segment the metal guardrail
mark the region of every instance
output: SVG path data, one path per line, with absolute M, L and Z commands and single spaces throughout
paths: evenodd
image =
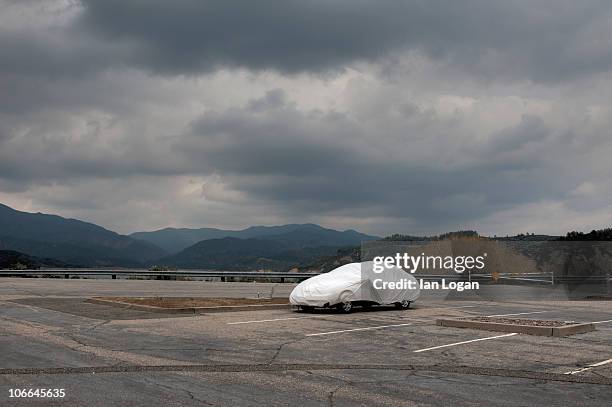
M 143 269 L 28 269 L 26 270 L 0 270 L 0 277 L 62 277 L 66 279 L 73 277 L 83 277 L 108 276 L 115 280 L 119 276 L 124 278 L 137 277 L 144 277 L 162 280 L 171 280 L 178 277 L 185 278 L 219 278 L 222 282 L 237 278 L 251 280 L 279 280 L 283 282 L 288 279 L 301 281 L 320 274 L 315 272 L 268 272 L 246 271 L 221 271 L 199 270 L 155 271 Z M 605 276 L 555 276 L 553 280 L 551 273 L 542 273 L 510 274 L 502 273 L 497 276 L 498 283 L 517 281 L 515 282 L 553 284 L 576 282 L 592 283 L 597 282 L 612 283 L 612 278 Z M 426 280 L 437 280 L 446 279 L 450 281 L 462 281 L 466 280 L 484 282 L 493 280 L 492 274 L 414 274 L 414 278 Z
M 245 271 L 214 271 L 192 270 L 164 271 L 113 269 L 31 269 L 29 270 L 0 270 L 0 276 L 11 277 L 34 277 L 59 276 L 68 279 L 72 276 L 78 277 L 109 276 L 113 279 L 117 279 L 117 276 L 126 277 L 152 277 L 162 280 L 167 279 L 169 280 L 177 277 L 220 278 L 222 282 L 232 278 L 250 279 L 254 280 L 261 279 L 278 279 L 283 282 L 287 279 L 294 279 L 303 280 L 320 274 L 318 273 L 306 272 L 302 273 L 290 272 L 267 272 Z

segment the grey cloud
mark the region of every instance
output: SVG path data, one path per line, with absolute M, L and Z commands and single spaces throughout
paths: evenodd
M 337 114 L 329 115 L 298 111 L 290 102 L 277 103 L 285 98 L 274 92 L 241 108 L 205 115 L 193 124 L 189 133 L 178 139 L 174 147 L 188 158 L 192 170 L 224 174 L 233 187 L 260 201 L 281 202 L 295 213 L 335 213 L 339 211 L 355 212 L 369 208 L 392 217 L 417 218 L 422 227 L 469 221 L 504 209 L 545 199 L 563 199 L 569 185 L 577 185 L 585 175 L 583 168 L 561 178 L 557 173 L 565 163 L 565 157 L 575 153 L 570 145 L 560 143 L 557 135 L 547 127 L 538 116 L 525 116 L 516 125 L 491 136 L 491 141 L 483 144 L 473 140 L 468 142 L 471 156 L 469 163 L 446 168 L 435 161 L 453 148 L 453 144 L 444 143 L 456 137 L 452 130 L 453 122 L 449 122 L 445 135 L 423 133 L 423 127 L 410 128 L 410 122 L 393 123 L 398 127 L 403 127 L 407 134 L 392 141 L 381 139 L 376 143 L 378 134 L 368 134 L 367 126 L 357 126 L 348 115 Z M 397 154 L 393 157 L 372 147 L 372 143 L 386 149 L 391 142 Z M 436 150 L 427 151 L 427 138 L 438 137 Z M 414 118 L 418 123 L 427 120 L 433 123 L 438 120 L 424 111 L 421 118 Z M 275 104 L 267 103 L 273 97 Z
M 502 151 L 507 152 L 522 151 L 529 144 L 540 142 L 546 138 L 550 134 L 550 130 L 545 125 L 543 121 L 540 117 L 528 115 L 524 115 L 518 125 L 512 128 L 505 129 L 494 136 L 493 140 L 487 144 L 487 148 L 493 152 Z
M 551 201 L 580 212 L 601 210 L 612 197 L 605 185 L 612 173 L 608 158 L 610 154 L 609 70 L 611 65 L 610 24 L 612 5 L 603 1 L 463 1 L 259 1 L 255 2 L 84 0 L 75 16 L 58 25 L 10 24 L 0 29 L 0 196 L 19 197 L 68 215 L 136 225 L 218 226 L 342 219 L 345 224 L 359 221 L 386 224 L 370 232 L 405 231 L 391 228 L 394 221 L 427 233 L 463 226 L 504 211 Z M 209 95 L 210 86 L 198 87 L 198 82 L 219 83 Z M 240 87 L 230 81 L 240 77 Z
M 488 77 L 506 77 L 549 81 L 606 71 L 612 66 L 609 23 L 612 10 L 609 2 L 600 0 L 582 2 L 549 0 L 492 2 L 487 0 L 443 1 L 358 0 L 310 1 L 265 0 L 256 2 L 208 1 L 189 0 L 180 2 L 112 0 L 82 0 L 85 9 L 79 21 L 79 28 L 86 32 L 92 32 L 111 42 L 122 42 L 133 45 L 135 52 L 129 62 L 155 72 L 168 73 L 194 73 L 214 70 L 222 66 L 244 67 L 248 69 L 272 69 L 288 72 L 336 70 L 356 61 L 374 61 L 411 50 L 422 52 L 451 66 Z
M 182 188 L 172 179 L 199 178 L 217 174 L 232 199 L 211 203 L 217 216 L 198 215 L 200 206 L 188 200 L 207 201 L 201 190 L 209 181 L 194 181 L 193 194 L 180 198 L 187 200 L 182 218 L 194 221 L 200 216 L 203 222 L 235 221 L 235 214 L 254 216 L 243 207 L 257 208 L 257 215 L 266 214 L 276 221 L 347 217 L 368 219 L 375 216 L 394 219 L 419 231 L 441 231 L 453 225 L 465 225 L 501 211 L 544 200 L 564 201 L 569 192 L 593 177 L 593 169 L 588 162 L 566 174 L 567 160 L 584 161 L 595 149 L 601 153 L 612 150 L 609 142 L 589 147 L 591 137 L 586 133 L 574 136 L 583 142 L 578 145 L 566 142 L 567 132 L 562 128 L 553 128 L 537 115 L 525 115 L 514 124 L 481 140 L 463 130 L 464 114 L 445 121 L 428 109 L 412 109 L 410 114 L 382 118 L 368 115 L 362 109 L 357 120 L 350 112 L 325 112 L 300 109 L 282 90 L 275 89 L 242 105 L 205 113 L 191 123 L 184 132 L 168 138 L 138 137 L 131 143 L 129 136 L 116 145 L 104 143 L 104 133 L 98 123 L 77 142 L 68 138 L 21 137 L 3 142 L 0 152 L 0 186 L 7 193 L 28 193 L 8 184 L 46 186 L 36 195 L 51 207 L 112 220 L 111 203 L 136 199 L 129 207 L 143 215 L 150 208 L 173 206 L 174 193 Z M 377 107 L 377 112 L 406 105 L 402 99 Z M 448 165 L 442 161 L 449 153 L 467 158 Z M 94 207 L 87 203 L 93 197 L 101 202 Z M 572 196 L 570 202 L 579 210 L 579 200 Z M 380 132 L 381 120 L 391 131 Z M 591 202 L 601 202 L 601 195 Z
M 0 70 L 6 74 L 53 77 L 79 77 L 110 68 L 135 67 L 156 73 L 196 75 L 226 67 L 236 67 L 257 70 L 271 69 L 286 73 L 338 71 L 358 61 L 377 62 L 413 51 L 483 79 L 505 78 L 546 82 L 571 79 L 609 71 L 612 66 L 611 25 L 612 5 L 606 0 L 591 0 L 582 2 L 549 0 L 517 0 L 502 2 L 483 0 L 454 1 L 348 0 L 323 1 L 265 0 L 254 2 L 237 2 L 220 0 L 167 2 L 162 0 L 81 0 L 81 11 L 61 25 L 48 27 L 28 25 L 0 29 Z
M 612 6 L 606 0 L 593 0 L 582 2 L 549 0 L 492 2 L 487 0 L 470 0 L 466 1 L 336 0 L 331 1 L 267 0 L 252 2 L 237 2 L 220 0 L 167 2 L 162 0 L 81 0 L 81 10 L 61 25 L 49 27 L 26 26 L 0 29 L 0 71 L 7 75 L 48 78 L 88 76 L 111 68 L 133 67 L 164 75 L 198 75 L 227 67 L 254 70 L 274 70 L 285 73 L 310 72 L 318 73 L 337 72 L 359 61 L 382 63 L 412 51 L 483 80 L 505 79 L 550 82 L 573 79 L 609 71 L 612 66 L 611 34 Z

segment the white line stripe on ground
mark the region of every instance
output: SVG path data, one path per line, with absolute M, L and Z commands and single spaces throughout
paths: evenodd
M 601 321 L 589 322 L 593 324 L 607 323 L 612 322 L 612 320 L 603 320 L 605 321 Z
M 257 320 L 243 321 L 229 322 L 226 324 L 231 325 L 245 324 L 258 323 L 270 322 L 279 321 L 291 320 L 302 319 L 317 318 L 333 316 L 334 315 L 318 315 L 316 316 L 311 316 L 295 317 L 279 318 L 273 319 Z
M 611 363 L 612 363 L 612 359 L 609 359 L 607 360 L 590 365 L 590 367 L 596 367 L 604 365 Z
M 444 345 L 433 347 L 421 349 L 413 351 L 414 353 L 418 353 L 426 351 L 438 349 L 448 347 L 460 345 L 469 343 L 482 341 L 500 338 L 512 336 L 517 335 L 517 333 L 510 333 L 508 334 L 500 335 L 489 337 L 476 339 L 465 341 Z
M 501 314 L 491 315 L 487 315 L 487 317 L 495 317 L 514 316 L 525 315 L 534 314 L 538 314 L 543 313 L 550 312 L 552 311 L 538 311 L 536 312 L 529 312 L 517 313 Z
M 602 366 L 607 364 L 612 363 L 612 359 L 609 359 L 604 361 L 588 365 L 587 367 L 576 370 L 570 371 L 563 374 L 567 374 L 572 375 L 579 373 L 593 369 L 595 367 Z
M 325 332 L 321 333 L 307 334 L 306 336 L 310 337 L 313 336 L 318 336 L 334 334 L 349 332 L 358 331 L 370 330 L 388 328 L 393 327 L 397 327 L 413 325 L 411 323 L 407 323 L 405 324 L 400 324 L 388 325 L 378 326 L 359 328 L 344 330 Z
M 440 304 L 431 304 L 436 306 L 432 308 L 439 309 L 451 309 L 468 308 L 479 307 L 483 305 L 468 305 L 455 307 L 453 306 L 449 307 L 445 306 L 440 306 Z
M 468 308 L 479 307 L 479 305 L 465 305 L 467 306 L 450 307 L 445 307 L 443 308 L 449 309 L 453 309 Z

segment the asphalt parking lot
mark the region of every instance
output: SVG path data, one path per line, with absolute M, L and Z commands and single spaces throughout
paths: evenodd
M 288 310 L 265 310 L 189 316 L 153 313 L 85 303 L 86 297 L 111 295 L 158 296 L 225 296 L 248 297 L 259 295 L 287 296 L 293 284 L 224 283 L 148 281 L 55 280 L 0 278 L 0 405 L 8 405 L 216 405 L 388 405 L 564 405 L 608 405 L 612 397 L 612 311 L 610 301 L 442 301 L 438 298 L 424 298 L 408 311 L 378 308 L 346 314 L 328 312 L 304 313 Z M 561 338 L 541 337 L 435 326 L 435 318 L 471 315 L 515 316 L 597 323 L 597 331 Z M 9 388 L 64 388 L 65 399 L 42 400 L 9 398 Z

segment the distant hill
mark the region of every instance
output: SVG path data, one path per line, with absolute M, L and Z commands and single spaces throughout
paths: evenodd
M 508 241 L 539 241 L 537 242 L 546 241 L 552 241 L 559 240 L 561 237 L 553 235 L 537 234 L 533 233 L 531 234 L 520 234 L 512 236 L 500 237 L 494 237 L 495 240 Z
M 576 231 L 568 232 L 565 236 L 560 238 L 560 240 L 567 241 L 612 241 L 612 228 L 603 228 L 605 229 L 593 230 L 589 233 L 585 233 Z
M 353 245 L 358 245 L 363 241 L 379 239 L 378 237 L 361 233 L 353 230 L 339 231 L 322 227 L 315 224 L 290 224 L 279 226 L 254 226 L 241 230 L 225 230 L 212 228 L 190 229 L 182 229 L 168 228 L 150 232 L 137 232 L 130 235 L 130 237 L 147 241 L 156 245 L 171 253 L 176 253 L 203 240 L 228 238 L 249 239 L 253 238 L 289 242 L 295 247 L 333 246 L 338 247 Z
M 231 237 L 203 240 L 173 255 L 160 259 L 159 264 L 180 268 L 195 268 L 225 270 L 255 270 L 259 269 L 276 270 L 285 270 L 295 267 L 300 267 L 322 257 L 334 255 L 338 247 L 321 246 L 313 247 L 305 247 L 298 243 L 282 240 L 259 238 L 242 239 Z
M 228 231 L 212 228 L 189 229 L 187 228 L 167 228 L 150 232 L 138 232 L 128 235 L 133 238 L 138 239 L 152 243 L 170 253 L 176 253 L 202 240 L 211 239 L 215 239 L 227 237 L 236 232 Z
M 479 235 L 478 232 L 470 230 L 465 230 L 461 231 L 457 231 L 444 233 L 439 235 L 427 236 L 421 236 L 396 234 L 386 237 L 382 240 L 395 241 L 436 241 L 461 238 L 480 238 L 507 241 L 541 241 L 560 240 L 559 236 L 530 233 L 502 237 L 498 236 L 488 237 Z M 578 232 L 570 232 L 574 234 Z
M 321 257 L 314 259 L 303 267 L 305 271 L 328 272 L 343 265 L 361 261 L 361 252 L 360 247 L 347 247 L 338 249 L 333 255 Z
M 113 232 L 91 223 L 81 221 L 48 214 L 21 212 L 4 205 L 0 204 L 0 249 L 7 250 L 13 250 L 40 258 L 50 258 L 74 265 L 89 266 L 116 266 L 135 267 L 145 265 L 165 254 L 163 250 L 149 242 L 139 240 Z
M 31 256 L 26 254 L 11 250 L 0 250 L 0 269 L 13 269 L 17 270 L 22 269 L 38 269 L 41 267 L 66 267 L 69 266 L 60 261 L 53 259 L 43 259 Z
M 427 236 L 422 236 L 399 234 L 394 234 L 386 237 L 382 240 L 393 241 L 435 241 L 451 239 L 460 238 L 474 238 L 479 237 L 478 232 L 470 230 L 464 230 L 458 231 L 444 233 L 439 235 Z

